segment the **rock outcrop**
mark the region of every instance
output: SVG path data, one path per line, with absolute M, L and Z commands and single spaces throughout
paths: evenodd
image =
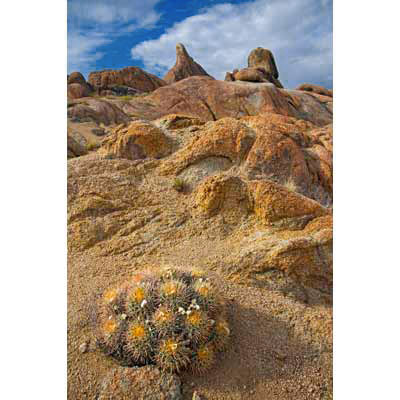
M 87 83 L 83 75 L 79 72 L 73 72 L 69 75 L 67 80 L 68 84 L 78 83 L 79 84 L 86 85 Z
M 69 99 L 77 99 L 89 96 L 92 92 L 92 88 L 86 81 L 83 75 L 79 72 L 73 72 L 67 76 L 67 95 Z
M 130 116 L 152 120 L 157 119 L 168 114 L 182 114 L 199 118 L 205 121 L 215 120 L 225 117 L 231 117 L 235 118 L 245 116 L 262 114 L 266 112 L 271 112 L 302 119 L 310 121 L 317 125 L 322 126 L 332 122 L 332 111 L 327 107 L 325 102 L 302 91 L 288 90 L 283 90 L 270 83 L 230 82 L 215 80 L 200 76 L 194 76 L 158 89 L 144 98 L 139 97 L 133 99 L 122 107 L 123 111 Z
M 166 83 L 158 77 L 143 70 L 137 67 L 127 67 L 119 70 L 106 70 L 91 72 L 89 75 L 88 81 L 93 87 L 97 94 L 102 95 L 108 91 L 113 91 L 116 86 L 121 86 L 135 89 L 138 93 L 151 92 L 160 87 L 164 86 Z
M 232 73 L 226 72 L 225 81 L 234 81 L 257 82 L 268 82 L 272 83 L 279 88 L 284 88 L 278 79 L 279 75 L 278 70 L 273 55 L 269 50 L 259 47 L 253 50 L 252 50 L 248 58 L 248 67 L 239 70 L 235 69 Z
M 67 159 L 84 155 L 88 153 L 86 147 L 77 141 L 72 135 L 68 134 L 67 137 Z
M 273 76 L 270 72 L 268 72 L 262 67 L 247 67 L 249 68 L 244 68 L 236 72 L 232 73 L 232 81 L 260 82 L 268 82 L 272 83 L 279 88 L 283 88 L 283 87 L 279 80 Z M 228 81 L 230 78 L 228 75 Z
M 168 84 L 170 84 L 192 76 L 206 76 L 211 78 L 205 70 L 196 62 L 193 59 L 188 53 L 186 49 L 183 44 L 179 43 L 176 46 L 176 61 L 175 65 L 171 68 L 163 78 L 164 81 Z
M 162 130 L 151 124 L 144 121 L 135 121 L 126 127 L 122 125 L 114 129 L 114 131 L 103 140 L 100 153 L 110 158 L 122 158 L 132 160 L 144 159 L 148 157 L 153 158 L 160 158 L 168 154 L 171 150 L 171 143 Z
M 241 168 L 243 174 L 250 180 L 259 179 L 265 179 L 282 185 L 292 192 L 296 192 L 315 200 L 325 206 L 330 206 L 332 202 L 333 167 L 332 162 L 332 125 L 322 128 L 318 128 L 312 123 L 276 114 L 266 114 L 262 116 L 244 117 L 239 119 L 229 118 L 223 118 L 215 122 L 209 122 L 197 130 L 193 139 L 175 153 L 173 158 L 165 161 L 160 170 L 164 174 L 182 174 L 188 179 L 192 180 L 191 174 L 186 174 L 186 170 L 193 169 L 199 163 L 204 163 L 207 159 L 211 164 L 216 163 L 224 170 L 235 165 Z
M 131 119 L 118 107 L 112 103 L 103 99 L 91 98 L 87 98 L 83 101 L 78 101 L 71 103 L 68 108 L 67 115 L 73 122 L 90 122 L 92 121 L 98 124 L 102 123 L 106 125 L 128 123 Z
M 243 167 L 246 174 L 250 179 L 267 179 L 283 185 L 291 190 L 302 194 L 326 206 L 330 206 L 332 202 L 333 168 L 332 155 L 332 124 L 322 128 L 318 128 L 311 123 L 274 114 L 242 118 L 242 122 L 254 130 L 257 139 L 249 152 Z
M 190 127 L 200 126 L 204 125 L 204 122 L 198 118 L 184 115 L 180 114 L 169 114 L 154 121 L 155 125 L 163 128 L 175 130 L 176 129 L 180 129 Z
M 76 83 L 72 83 L 67 85 L 67 95 L 69 99 L 77 99 L 89 96 L 91 92 L 90 91 L 89 87 L 85 84 Z
M 273 55 L 271 51 L 264 48 L 258 47 L 251 51 L 248 57 L 248 67 L 260 68 L 258 67 L 264 68 L 266 72 L 271 74 L 275 79 L 279 79 L 279 74 L 277 66 Z
M 318 85 L 306 83 L 300 85 L 295 89 L 309 92 L 317 94 L 324 96 L 333 97 L 333 91 L 325 88 L 319 85 Z

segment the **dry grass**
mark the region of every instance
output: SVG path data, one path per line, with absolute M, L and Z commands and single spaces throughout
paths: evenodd
M 298 189 L 296 184 L 293 180 L 292 178 L 289 178 L 284 184 L 283 186 L 288 190 L 292 192 L 297 192 Z
M 119 97 L 119 100 L 126 102 L 132 101 L 131 100 L 135 97 L 132 95 L 127 95 Z
M 99 144 L 97 142 L 93 141 L 88 141 L 87 145 L 86 146 L 87 150 L 89 151 L 96 150 L 99 146 Z
M 172 186 L 176 191 L 181 192 L 184 190 L 186 185 L 184 180 L 181 178 L 177 178 L 179 177 L 175 178 Z

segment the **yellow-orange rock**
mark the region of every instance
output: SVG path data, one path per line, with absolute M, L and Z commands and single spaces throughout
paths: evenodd
M 254 200 L 254 212 L 266 225 L 276 227 L 288 229 L 302 229 L 310 221 L 317 217 L 328 214 L 328 210 L 317 202 L 299 194 L 288 190 L 284 187 L 267 180 L 260 181 L 250 181 L 248 185 Z
M 254 142 L 255 138 L 254 132 L 244 124 L 237 120 L 232 118 L 223 118 L 215 122 L 210 122 L 203 126 L 196 137 L 186 146 L 174 154 L 173 158 L 165 162 L 162 168 L 163 173 L 179 173 L 185 168 L 209 157 L 222 157 L 226 158 L 232 163 L 240 164 L 240 162 L 246 158 L 247 154 Z
M 212 176 L 206 179 L 197 189 L 195 196 L 195 202 L 194 206 L 195 214 L 203 215 L 207 217 L 211 217 L 217 214 L 223 214 L 225 221 L 229 223 L 238 223 L 242 218 L 247 216 L 253 210 L 252 199 L 246 183 L 237 176 L 223 175 Z
M 332 124 L 322 128 L 318 128 L 310 122 L 280 115 L 271 113 L 253 117 L 244 117 L 240 120 L 256 132 L 256 140 L 248 155 L 243 169 L 251 179 L 260 178 L 268 179 L 276 182 L 317 201 L 326 206 L 332 205 Z
M 170 153 L 172 146 L 171 142 L 161 130 L 152 124 L 144 121 L 134 121 L 128 126 L 119 126 L 108 136 L 104 138 L 99 153 L 113 158 L 123 158 L 133 160 L 148 158 L 160 158 L 165 156 Z
M 198 118 L 184 115 L 180 114 L 169 114 L 165 116 L 158 119 L 154 122 L 155 125 L 161 127 L 168 129 L 179 129 L 186 128 L 192 126 L 199 126 L 204 125 L 204 122 Z
M 224 263 L 219 268 L 223 270 L 235 281 L 246 282 L 250 279 L 263 280 L 263 275 L 272 270 L 278 270 L 291 277 L 304 285 L 316 288 L 320 290 L 329 292 L 332 285 L 333 273 L 332 244 L 332 215 L 326 215 L 313 220 L 301 230 L 285 230 L 274 234 L 258 231 L 248 236 L 240 242 L 240 247 L 232 249 L 231 254 L 225 258 Z

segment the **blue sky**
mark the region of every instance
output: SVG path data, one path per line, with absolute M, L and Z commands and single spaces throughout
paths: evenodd
M 68 73 L 80 70 L 86 77 L 90 71 L 129 66 L 137 66 L 162 77 L 175 62 L 175 45 L 179 42 L 183 43 L 193 58 L 203 66 L 210 75 L 223 80 L 226 72 L 247 66 L 247 56 L 252 49 L 259 46 L 269 48 L 274 54 L 280 74 L 280 79 L 285 87 L 293 88 L 301 83 L 307 82 L 332 87 L 332 0 L 127 0 L 68 0 Z

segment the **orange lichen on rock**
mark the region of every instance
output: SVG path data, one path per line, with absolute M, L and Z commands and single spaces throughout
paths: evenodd
M 134 160 L 148 158 L 160 158 L 165 156 L 170 153 L 172 146 L 169 140 L 161 130 L 155 126 L 147 122 L 141 121 L 135 121 L 126 127 L 117 127 L 112 134 L 106 137 L 103 141 L 98 153 L 115 158 L 125 158 L 130 160 Z
M 288 190 L 282 186 L 266 180 L 261 181 L 252 181 L 248 183 L 254 200 L 254 212 L 266 225 L 280 227 L 296 229 L 298 227 L 302 228 L 311 220 L 319 216 L 328 214 L 328 210 L 317 202 L 299 194 Z
M 234 163 L 239 163 L 244 159 L 255 140 L 255 136 L 254 132 L 241 122 L 233 118 L 223 118 L 215 122 L 206 124 L 202 129 L 201 136 L 194 138 L 192 142 L 174 154 L 174 158 L 165 162 L 162 167 L 161 171 L 166 174 L 174 173 L 178 173 L 188 166 L 209 157 L 215 157 L 219 156 L 227 158 Z

